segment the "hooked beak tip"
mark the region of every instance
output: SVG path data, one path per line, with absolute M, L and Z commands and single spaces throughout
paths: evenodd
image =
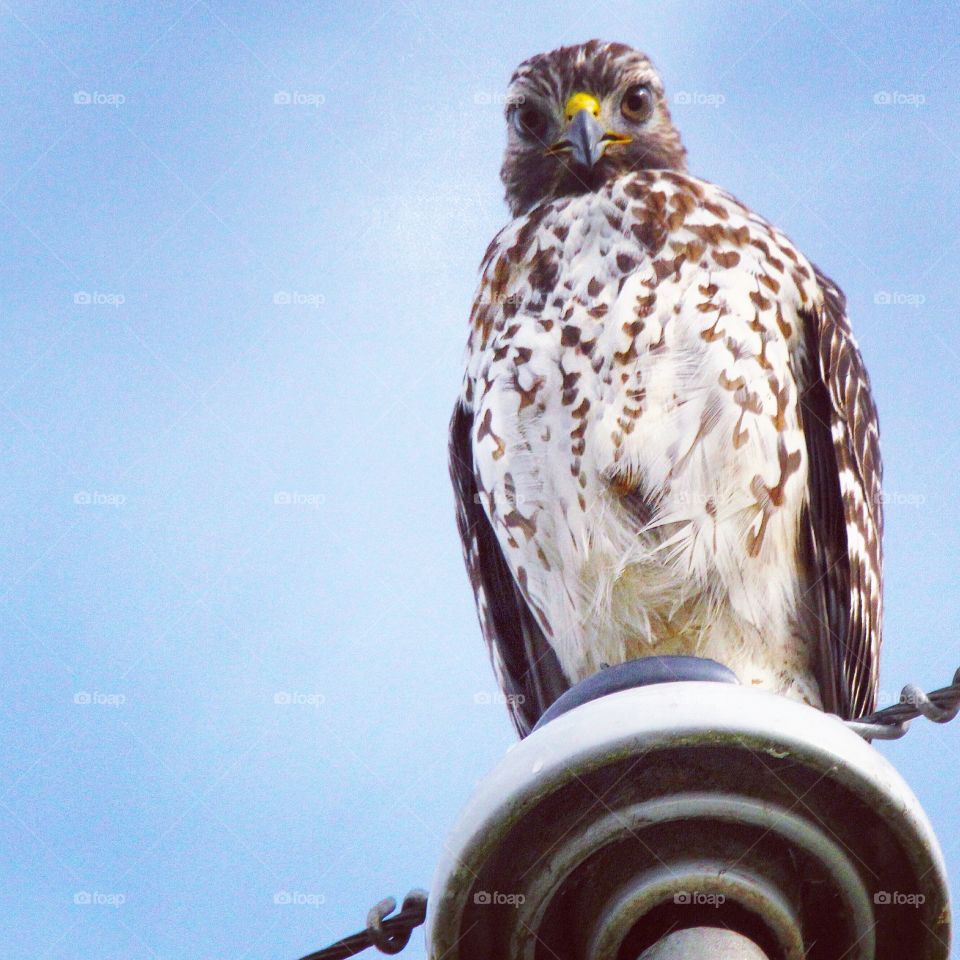
M 546 155 L 555 155 L 569 152 L 571 164 L 582 168 L 592 169 L 600 160 L 609 144 L 629 142 L 629 137 L 607 133 L 594 114 L 589 109 L 581 109 L 574 116 L 566 129 L 564 137 L 547 148 Z

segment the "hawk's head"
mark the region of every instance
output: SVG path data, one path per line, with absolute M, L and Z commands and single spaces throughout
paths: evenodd
M 584 44 L 562 48 L 524 61 L 514 73 L 507 97 L 508 144 L 501 173 L 511 211 L 518 216 L 543 200 L 593 191 L 606 182 L 631 171 L 648 168 L 684 170 L 686 152 L 670 117 L 660 78 L 647 56 L 625 45 L 592 40 Z

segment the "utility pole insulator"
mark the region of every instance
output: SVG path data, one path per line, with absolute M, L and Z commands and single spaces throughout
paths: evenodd
M 711 679 L 629 687 L 630 664 L 607 669 L 609 692 L 555 716 L 514 747 L 481 783 L 448 840 L 428 901 L 427 954 L 434 960 L 664 960 L 703 957 L 742 960 L 947 960 L 950 920 L 945 868 L 937 840 L 919 803 L 898 773 L 879 753 L 839 719 L 788 699 Z

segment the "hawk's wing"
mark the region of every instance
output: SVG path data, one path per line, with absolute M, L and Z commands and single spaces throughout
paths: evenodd
M 473 450 L 474 417 L 461 400 L 455 409 L 450 428 L 450 469 L 457 505 L 457 520 L 469 577 L 476 596 L 482 632 L 487 643 L 494 669 L 515 727 L 521 736 L 527 735 L 544 711 L 569 685 L 553 651 L 520 591 L 505 561 L 494 530 L 482 505 L 474 467 Z
M 803 313 L 806 338 L 804 384 L 801 405 L 809 461 L 808 568 L 810 575 L 807 603 L 820 625 L 820 660 L 818 678 L 825 709 L 851 719 L 875 710 L 882 626 L 882 472 L 877 415 L 866 370 L 845 314 L 845 298 L 834 283 L 818 272 L 817 278 L 823 292 L 823 309 Z

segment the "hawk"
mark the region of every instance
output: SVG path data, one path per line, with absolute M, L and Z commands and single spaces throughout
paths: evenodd
M 877 417 L 866 370 L 846 316 L 844 295 L 784 235 L 725 191 L 688 173 L 685 148 L 671 120 L 661 80 L 648 58 L 626 45 L 593 41 L 533 57 L 517 67 L 506 100 L 508 143 L 501 174 L 513 220 L 493 239 L 482 261 L 480 285 L 471 314 L 464 383 L 451 423 L 450 462 L 465 560 L 494 669 L 518 732 L 525 736 L 549 704 L 569 686 L 608 665 L 643 656 L 692 655 L 712 658 L 731 668 L 746 686 L 769 690 L 849 718 L 874 709 L 881 637 L 881 470 Z

